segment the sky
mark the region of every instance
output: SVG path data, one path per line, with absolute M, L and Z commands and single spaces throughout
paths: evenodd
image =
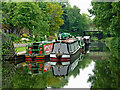
M 80 13 L 85 13 L 89 15 L 90 15 L 87 9 L 92 8 L 91 3 L 92 0 L 69 0 L 71 6 L 73 7 L 75 4 L 79 9 L 80 7 L 81 12 L 80 10 Z

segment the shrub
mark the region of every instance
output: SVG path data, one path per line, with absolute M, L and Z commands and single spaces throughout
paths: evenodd
M 7 36 L 11 38 L 11 42 L 12 41 L 20 40 L 21 39 L 17 36 L 11 34 L 7 34 L 9 35 Z

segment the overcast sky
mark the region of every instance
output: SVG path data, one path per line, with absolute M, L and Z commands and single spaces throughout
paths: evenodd
M 80 7 L 81 12 L 80 10 L 80 13 L 85 13 L 90 15 L 87 9 L 92 8 L 91 4 L 91 0 L 69 0 L 71 6 L 73 7 L 75 4 L 79 9 Z

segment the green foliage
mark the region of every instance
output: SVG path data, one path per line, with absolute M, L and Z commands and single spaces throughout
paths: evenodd
M 12 19 L 12 21 L 14 24 L 14 26 L 19 26 L 20 28 L 24 28 L 24 27 L 29 29 L 30 33 L 32 33 L 33 25 L 34 27 L 34 29 L 38 31 L 33 31 L 39 33 L 40 33 L 40 30 L 43 31 L 42 28 L 44 26 L 42 22 L 43 22 L 41 14 L 42 13 L 41 9 L 40 9 L 38 4 L 26 2 L 20 2 L 16 4 L 18 5 L 14 7 L 14 12 L 13 16 L 14 16 Z M 17 22 L 15 23 L 13 22 Z
M 118 42 L 119 38 L 117 37 L 113 37 L 111 38 L 107 38 L 105 41 L 106 46 L 108 47 L 111 52 L 111 55 L 116 58 L 118 59 L 119 57 L 118 56 L 119 52 L 118 54 L 119 43 Z
M 113 35 L 116 37 L 107 38 L 105 39 L 105 43 L 107 47 L 108 47 L 110 51 L 110 55 L 108 60 L 104 61 L 96 61 L 95 69 L 93 70 L 94 74 L 95 75 L 90 75 L 90 77 L 88 81 L 90 81 L 92 84 L 91 88 L 116 88 L 116 89 L 120 86 L 118 85 L 119 83 L 119 77 L 118 73 L 120 69 L 119 63 L 120 63 L 119 53 L 118 52 L 120 43 L 118 41 L 120 40 L 119 36 L 120 32 L 120 21 L 119 23 L 120 17 L 120 11 L 119 13 L 120 7 L 120 3 L 116 2 L 92 2 L 92 5 L 94 7 L 90 10 L 88 11 L 93 15 L 95 15 L 95 18 L 93 20 L 95 26 L 99 29 L 103 30 L 105 38 L 106 37 L 108 33 L 109 34 Z
M 89 83 L 90 81 L 92 85 L 91 84 L 91 88 L 118 88 L 118 82 L 119 78 L 118 75 L 119 69 L 120 69 L 118 65 L 119 62 L 120 61 L 112 57 L 110 57 L 109 60 L 104 60 L 106 61 L 100 60 L 96 61 L 95 69 L 93 70 L 94 74 L 95 75 L 90 75 L 89 80 L 88 78 Z
M 36 38 L 38 36 L 36 35 L 41 35 L 41 36 L 45 35 L 49 36 L 50 35 L 54 35 L 54 33 L 56 33 L 60 27 L 63 23 L 63 22 L 62 18 L 60 18 L 63 12 L 60 5 L 56 3 L 39 2 L 20 2 L 16 3 L 12 2 L 2 2 L 2 6 L 3 6 L 2 10 L 3 18 L 2 23 L 6 25 L 8 25 L 8 29 L 10 30 L 12 26 L 12 30 L 14 33 L 14 31 L 18 34 L 21 30 L 21 29 L 25 28 L 28 29 L 30 34 L 32 35 L 34 34 Z
M 5 42 L 7 43 L 3 43 L 2 46 L 2 55 L 5 55 L 9 50 L 7 49 L 11 47 L 10 46 L 9 43 Z
M 63 87 L 65 83 L 66 84 L 68 82 L 67 79 L 63 78 L 61 79 L 60 80 L 58 76 L 58 78 L 53 76 L 52 72 L 47 72 L 40 75 L 33 75 L 33 76 L 28 74 L 27 72 L 27 68 L 25 67 L 21 68 L 18 68 L 16 71 L 14 77 L 13 75 L 12 84 L 13 86 L 11 87 L 16 88 L 47 88 L 48 86 L 56 88 L 57 87 Z
M 96 37 L 92 37 L 91 40 L 97 41 L 99 39 Z
M 17 70 L 14 76 L 13 75 L 12 83 L 14 88 L 32 88 L 34 86 L 35 82 L 36 78 L 35 80 L 36 77 L 35 76 L 33 77 L 29 75 L 28 74 L 26 68 L 24 67 L 23 69 L 19 68 Z
M 119 64 L 120 62 L 119 54 L 120 42 L 119 44 L 120 36 L 119 38 L 120 30 L 120 11 L 119 13 L 120 7 L 120 3 L 116 2 L 92 2 L 92 4 L 93 8 L 88 11 L 93 15 L 95 15 L 95 18 L 93 20 L 94 25 L 99 29 L 103 30 L 104 37 L 106 46 L 109 48 L 110 52 L 109 51 L 110 55 L 108 58 L 108 60 L 104 61 L 102 60 L 96 61 L 95 69 L 93 70 L 94 74 L 95 75 L 90 75 L 88 82 L 89 80 L 92 83 L 91 88 L 114 88 L 118 89 L 119 87 L 119 73 L 118 75 L 120 68 Z M 109 34 L 110 34 L 114 36 L 115 37 L 107 38 L 106 38 L 108 33 Z
M 8 37 L 12 39 L 10 40 L 13 41 L 13 42 L 17 40 L 21 40 L 20 39 L 19 37 L 12 34 L 8 34 Z
M 114 2 L 92 2 L 92 4 L 93 8 L 88 11 L 93 15 L 95 15 L 95 18 L 93 20 L 95 26 L 99 29 L 103 30 L 103 31 L 108 33 L 112 35 L 119 35 L 120 33 L 119 29 L 120 31 L 120 25 L 119 27 L 120 23 L 119 21 L 120 19 L 120 11 L 119 13 L 120 7 L 119 8 L 120 4 L 120 3 Z
M 69 6 L 64 6 L 66 7 L 63 7 L 64 12 L 62 16 L 62 17 L 64 21 L 64 25 L 62 25 L 60 30 L 58 31 L 61 32 L 67 32 L 72 34 L 73 35 L 79 35 L 77 34 L 82 35 L 83 35 L 83 31 L 89 29 L 90 21 L 90 19 L 88 15 L 86 14 L 80 14 L 80 9 L 76 6 L 73 7 L 73 8 Z
M 12 84 L 11 81 L 13 77 L 15 72 L 15 68 L 14 64 L 11 63 L 7 61 L 3 60 L 2 63 L 1 67 L 2 65 L 2 88 L 12 88 Z
M 119 73 L 118 75 L 120 68 L 119 64 L 120 62 L 119 54 L 118 52 L 119 44 L 118 42 L 119 38 L 117 37 L 113 37 L 109 38 L 106 38 L 105 41 L 106 46 L 109 48 L 109 53 L 110 55 L 105 57 L 109 58 L 106 60 L 96 60 L 96 62 L 94 70 L 93 69 L 94 74 L 89 76 L 88 82 L 91 82 L 91 88 L 117 88 L 115 89 L 119 88 L 119 83 L 118 85 L 119 81 Z
M 60 25 L 64 24 L 64 20 L 63 22 L 62 18 L 60 18 L 63 13 L 64 12 L 60 9 L 62 9 L 60 5 L 58 4 L 53 4 L 49 3 L 48 5 L 47 3 L 47 12 L 50 18 L 49 19 L 50 28 L 49 33 L 50 35 L 54 35 L 54 32 L 57 32 L 60 27 Z

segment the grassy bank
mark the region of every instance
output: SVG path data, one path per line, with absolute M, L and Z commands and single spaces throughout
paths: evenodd
M 19 52 L 27 50 L 26 49 L 26 47 L 19 47 L 15 48 L 16 52 L 16 53 Z

